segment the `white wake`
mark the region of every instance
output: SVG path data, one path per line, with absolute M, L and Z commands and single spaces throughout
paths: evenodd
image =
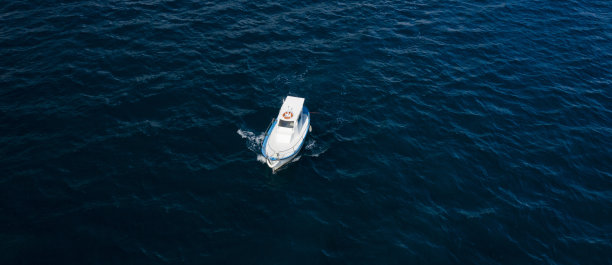
M 266 163 L 266 160 L 264 156 L 260 154 L 262 143 L 265 137 L 265 133 L 256 134 L 256 133 L 246 130 L 238 129 L 237 132 L 243 139 L 246 139 L 246 145 L 248 149 L 256 153 L 257 153 L 257 159 L 259 162 Z

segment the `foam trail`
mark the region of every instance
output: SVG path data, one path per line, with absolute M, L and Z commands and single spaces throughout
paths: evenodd
M 305 147 L 306 150 L 312 150 L 314 148 L 316 141 L 314 140 L 309 140 L 306 146 Z
M 305 147 L 304 148 L 307 152 L 303 153 L 306 155 L 312 157 L 317 157 L 326 152 L 328 148 L 328 146 L 324 144 L 317 144 L 317 141 L 313 139 L 308 139 Z
M 265 164 L 266 163 L 266 159 L 263 155 L 259 154 L 257 156 L 257 161 L 258 161 Z
M 258 153 L 263 141 L 265 137 L 265 133 L 260 133 L 262 134 L 257 135 L 253 132 L 246 130 L 238 129 L 237 132 L 243 139 L 247 139 L 246 146 L 247 144 L 248 149 L 254 152 Z

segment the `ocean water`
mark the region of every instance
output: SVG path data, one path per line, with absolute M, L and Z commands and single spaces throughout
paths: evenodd
M 603 0 L 533 1 L 105 1 L 0 1 L 0 242 L 0 264 L 612 264 L 612 2 Z M 312 114 L 312 130 L 298 160 L 274 175 L 258 155 L 265 129 L 287 95 L 303 96 Z

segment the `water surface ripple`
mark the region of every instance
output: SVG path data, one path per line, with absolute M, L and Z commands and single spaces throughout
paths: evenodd
M 612 6 L 609 1 L 344 1 L 85 1 L 5 1 L 0 4 L 0 164 L 0 264 L 560 264 L 612 264 Z M 312 115 L 313 130 L 298 161 L 274 175 L 257 157 L 265 128 L 287 94 L 304 96 Z

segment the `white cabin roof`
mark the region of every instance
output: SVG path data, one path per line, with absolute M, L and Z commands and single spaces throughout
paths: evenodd
M 299 97 L 287 96 L 285 99 L 283 104 L 280 109 L 278 118 L 282 120 L 289 121 L 296 121 L 301 113 L 305 99 Z

